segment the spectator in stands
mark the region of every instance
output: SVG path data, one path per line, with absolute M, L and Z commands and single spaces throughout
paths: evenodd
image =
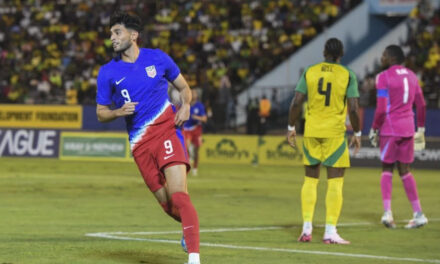
M 361 1 L 320 0 L 310 1 L 245 1 L 233 0 L 212 2 L 191 0 L 183 3 L 171 1 L 118 1 L 114 0 L 98 1 L 57 1 L 18 1 L 8 2 L 0 8 L 0 28 L 5 29 L 0 32 L 0 67 L 6 70 L 2 73 L 1 80 L 7 80 L 7 84 L 1 83 L 0 101 L 22 103 L 69 103 L 92 104 L 96 88 L 97 67 L 110 59 L 112 53 L 111 43 L 107 38 L 109 17 L 114 9 L 139 10 L 146 25 L 140 38 L 141 44 L 156 48 L 160 48 L 171 55 L 184 72 L 191 86 L 210 87 L 206 97 L 212 99 L 218 93 L 218 89 L 229 79 L 231 96 L 235 95 L 259 77 L 268 72 L 284 58 L 303 45 L 345 12 Z M 49 74 L 47 81 L 35 77 L 42 74 Z M 23 77 L 16 77 L 17 73 L 23 73 Z
M 405 65 L 415 72 L 420 82 L 428 108 L 436 108 L 440 107 L 440 21 L 440 8 L 435 10 L 431 5 L 429 0 L 423 0 L 410 12 L 408 25 L 409 29 L 409 33 L 407 42 L 402 44 L 402 48 L 406 58 Z M 362 83 L 361 91 L 365 92 L 371 88 L 371 75 L 367 75 Z M 373 94 L 368 101 L 368 105 L 372 107 L 375 103 L 375 97 Z M 381 71 L 378 66 L 373 75 Z M 361 98 L 364 106 L 366 100 Z

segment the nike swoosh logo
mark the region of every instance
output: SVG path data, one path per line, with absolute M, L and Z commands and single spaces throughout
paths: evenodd
M 166 160 L 174 156 L 176 154 L 171 154 L 173 155 L 166 156 L 165 155 L 164 160 Z
M 186 229 L 194 227 L 193 225 L 191 226 L 183 227 L 184 230 L 186 230 Z
M 116 85 L 118 85 L 127 77 L 124 77 L 118 81 L 116 81 Z

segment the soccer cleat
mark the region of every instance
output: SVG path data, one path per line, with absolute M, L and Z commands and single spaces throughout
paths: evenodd
M 186 243 L 183 235 L 182 238 L 180 242 L 181 244 L 181 246 L 184 252 L 188 253 L 188 252 L 187 248 Z
M 385 225 L 385 227 L 390 228 L 396 228 L 396 225 L 393 218 L 392 213 L 391 211 L 385 211 L 381 219 L 381 223 Z
M 310 242 L 312 238 L 312 234 L 301 233 L 301 234 L 297 241 L 300 242 Z
M 418 228 L 423 226 L 427 224 L 428 222 L 428 220 L 422 212 L 416 212 L 413 217 L 405 227 L 407 229 Z
M 345 240 L 338 235 L 340 234 L 334 233 L 330 235 L 326 234 L 324 234 L 323 243 L 328 244 L 350 244 L 350 241 Z

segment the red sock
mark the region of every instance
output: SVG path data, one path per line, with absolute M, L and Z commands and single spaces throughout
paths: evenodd
M 167 202 L 161 203 L 160 204 L 165 212 L 170 216 L 176 220 L 176 221 L 181 222 L 181 218 L 178 210 L 172 203 L 171 201 Z
M 191 202 L 189 195 L 183 192 L 177 192 L 172 195 L 172 199 L 173 203 L 179 211 L 182 220 L 182 224 L 183 232 L 187 248 L 189 253 L 199 253 L 199 245 L 200 241 L 199 236 L 199 223 L 197 213 L 194 207 Z

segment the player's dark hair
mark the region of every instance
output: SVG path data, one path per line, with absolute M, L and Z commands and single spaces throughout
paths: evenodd
M 343 45 L 341 41 L 339 39 L 335 38 L 331 38 L 327 40 L 325 44 L 324 55 L 327 57 L 329 57 L 335 61 L 339 58 L 343 56 Z
M 386 51 L 388 54 L 388 56 L 394 58 L 395 60 L 398 64 L 402 64 L 405 60 L 405 57 L 403 51 L 400 46 L 396 45 L 390 45 L 386 47 Z
M 141 23 L 141 19 L 136 15 L 135 14 L 131 14 L 119 11 L 117 11 L 111 16 L 110 23 L 110 27 L 114 26 L 116 24 L 121 24 L 128 28 L 135 30 L 140 33 L 142 29 Z

